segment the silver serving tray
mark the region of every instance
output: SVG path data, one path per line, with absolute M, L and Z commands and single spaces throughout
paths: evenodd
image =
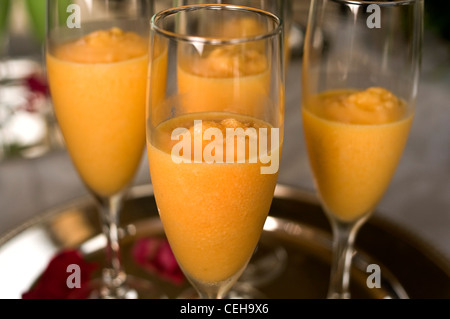
M 331 237 L 329 224 L 315 196 L 307 191 L 277 184 L 273 203 L 259 245 L 247 269 L 229 297 L 279 298 L 296 299 L 325 298 L 329 279 L 331 248 Z M 379 218 L 375 215 L 363 226 L 356 240 L 351 285 L 352 298 L 412 298 L 450 298 L 450 263 L 435 252 L 428 245 L 399 227 Z M 63 249 L 74 248 L 79 249 L 87 259 L 101 263 L 104 256 L 105 239 L 100 230 L 98 213 L 92 198 L 85 196 L 49 211 L 42 213 L 0 238 L 0 298 L 5 299 L 21 298 L 22 293 L 30 289 L 55 254 Z M 148 236 L 165 236 L 158 216 L 151 185 L 132 187 L 121 217 L 122 233 L 122 257 L 126 271 L 130 274 L 150 280 L 170 298 L 178 298 L 189 295 L 190 287 L 188 283 L 175 285 L 146 271 L 134 262 L 130 255 L 131 248 L 136 239 Z M 368 288 L 366 281 L 370 273 L 366 270 L 369 264 L 378 264 L 381 270 L 381 288 Z

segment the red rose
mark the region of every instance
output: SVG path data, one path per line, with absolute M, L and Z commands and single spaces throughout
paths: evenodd
M 135 262 L 143 268 L 151 273 L 158 275 L 158 276 L 175 284 L 180 284 L 184 282 L 184 276 L 175 258 L 167 240 L 160 238 L 142 238 L 134 244 L 132 252 Z
M 25 82 L 27 86 L 31 92 L 39 93 L 43 95 L 48 95 L 49 93 L 49 89 L 48 84 L 45 77 L 39 74 L 32 74 L 26 78 Z
M 97 265 L 93 263 L 89 263 L 84 260 L 80 252 L 73 250 L 67 250 L 59 253 L 53 257 L 45 270 L 34 287 L 21 295 L 23 299 L 64 299 L 69 298 L 69 295 L 73 293 L 76 287 L 70 289 L 67 283 L 68 278 L 73 272 L 67 269 L 69 265 L 75 265 L 79 266 L 80 272 L 80 277 L 81 289 L 88 282 L 90 281 L 92 272 L 97 268 Z M 86 291 L 86 295 L 81 295 L 80 298 L 87 298 L 88 296 Z
M 26 96 L 26 103 L 23 107 L 25 111 L 33 113 L 34 112 L 39 112 L 43 107 L 47 107 L 48 105 L 46 101 L 49 95 L 49 88 L 46 79 L 43 75 L 39 74 L 32 74 L 25 79 L 25 84 L 28 89 Z

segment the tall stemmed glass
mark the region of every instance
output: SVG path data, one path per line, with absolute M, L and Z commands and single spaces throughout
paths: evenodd
M 324 208 L 332 226 L 334 245 L 328 298 L 350 298 L 349 283 L 354 240 L 359 229 L 370 216 L 386 190 L 393 176 L 407 140 L 414 114 L 419 75 L 423 26 L 423 0 L 380 1 L 312 0 L 307 28 L 302 75 L 302 113 L 304 133 L 314 180 Z
M 153 12 L 153 0 L 116 1 L 110 0 L 49 0 L 47 4 L 48 12 L 48 26 L 46 44 L 46 59 L 49 82 L 55 113 L 64 138 L 67 149 L 76 168 L 86 186 L 95 198 L 100 210 L 102 228 L 107 241 L 105 266 L 101 280 L 92 282 L 89 286 L 90 298 L 142 298 L 148 296 L 151 292 L 147 282 L 126 275 L 121 263 L 119 217 L 125 194 L 141 161 L 145 145 L 145 111 L 148 64 L 148 45 L 149 21 Z
M 147 133 L 147 146 L 150 172 L 156 201 L 166 234 L 177 261 L 201 298 L 222 298 L 243 272 L 259 240 L 272 200 L 277 178 L 284 126 L 282 31 L 280 21 L 275 15 L 254 8 L 226 5 L 191 5 L 165 10 L 152 19 L 152 44 Z M 251 33 L 241 34 L 239 29 L 229 30 L 233 23 L 245 18 L 254 19 L 258 26 Z
M 256 287 L 264 285 L 271 281 L 275 280 L 282 272 L 285 268 L 287 263 L 287 250 L 281 245 L 270 245 L 263 241 L 260 241 L 246 269 L 240 278 L 238 284 L 234 285 L 232 290 L 228 294 L 234 298 L 242 298 L 251 299 L 264 297 L 262 293 L 257 291 Z M 284 58 L 285 74 L 286 74 L 290 59 L 291 52 L 289 42 L 289 37 L 293 19 L 293 6 L 291 0 L 193 0 L 173 0 L 174 4 L 178 6 L 187 5 L 212 3 L 245 6 L 260 9 L 275 14 L 282 20 L 283 30 L 282 34 L 284 45 Z M 253 21 L 247 17 L 246 18 L 236 22 L 230 31 L 237 28 L 242 35 L 248 32 L 253 32 L 258 25 L 257 21 Z

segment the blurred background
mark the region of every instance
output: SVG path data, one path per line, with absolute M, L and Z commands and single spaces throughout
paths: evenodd
M 38 214 L 82 195 L 86 195 L 86 191 L 74 169 L 67 154 L 52 112 L 45 74 L 43 41 L 45 37 L 45 0 L 0 0 L 0 237 Z M 427 242 L 438 252 L 450 260 L 450 21 L 450 1 L 429 1 L 425 3 L 426 19 L 421 79 L 417 107 L 417 113 L 408 144 L 397 172 L 376 214 L 406 229 Z M 294 23 L 290 41 L 292 55 L 287 75 L 285 143 L 279 179 L 279 183 L 313 191 L 313 186 L 304 145 L 300 114 L 300 81 L 302 46 L 310 0 L 293 0 Z M 135 184 L 150 183 L 146 154 L 135 180 Z M 167 1 L 156 0 L 157 9 L 167 6 Z

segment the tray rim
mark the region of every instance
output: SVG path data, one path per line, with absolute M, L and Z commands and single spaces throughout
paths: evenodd
M 382 228 L 408 244 L 442 271 L 450 278 L 450 260 L 429 243 L 404 227 L 393 221 L 374 213 L 366 223 L 368 223 L 378 228 Z M 0 236 L 0 249 L 12 239 L 28 229 L 45 221 L 65 210 L 76 207 L 86 207 L 90 205 L 95 205 L 95 200 L 89 193 L 70 200 L 65 203 L 55 206 L 47 210 L 42 211 L 18 226 L 14 227 Z M 296 187 L 285 184 L 277 183 L 274 194 L 274 198 L 287 199 L 297 199 L 315 205 L 321 205 L 316 192 L 304 188 Z M 153 186 L 149 183 L 131 186 L 126 198 L 130 199 L 153 195 Z
M 428 242 L 427 241 L 393 220 L 382 216 L 378 212 L 382 211 L 378 208 L 370 217 L 366 223 L 385 230 L 392 234 L 396 234 L 395 237 L 401 238 L 404 242 L 408 244 L 423 255 L 435 265 L 439 267 L 450 278 L 450 259 Z M 302 188 L 286 185 L 288 184 L 277 184 L 275 192 L 276 197 L 286 199 L 299 198 L 311 204 L 321 205 L 318 195 L 313 191 Z

